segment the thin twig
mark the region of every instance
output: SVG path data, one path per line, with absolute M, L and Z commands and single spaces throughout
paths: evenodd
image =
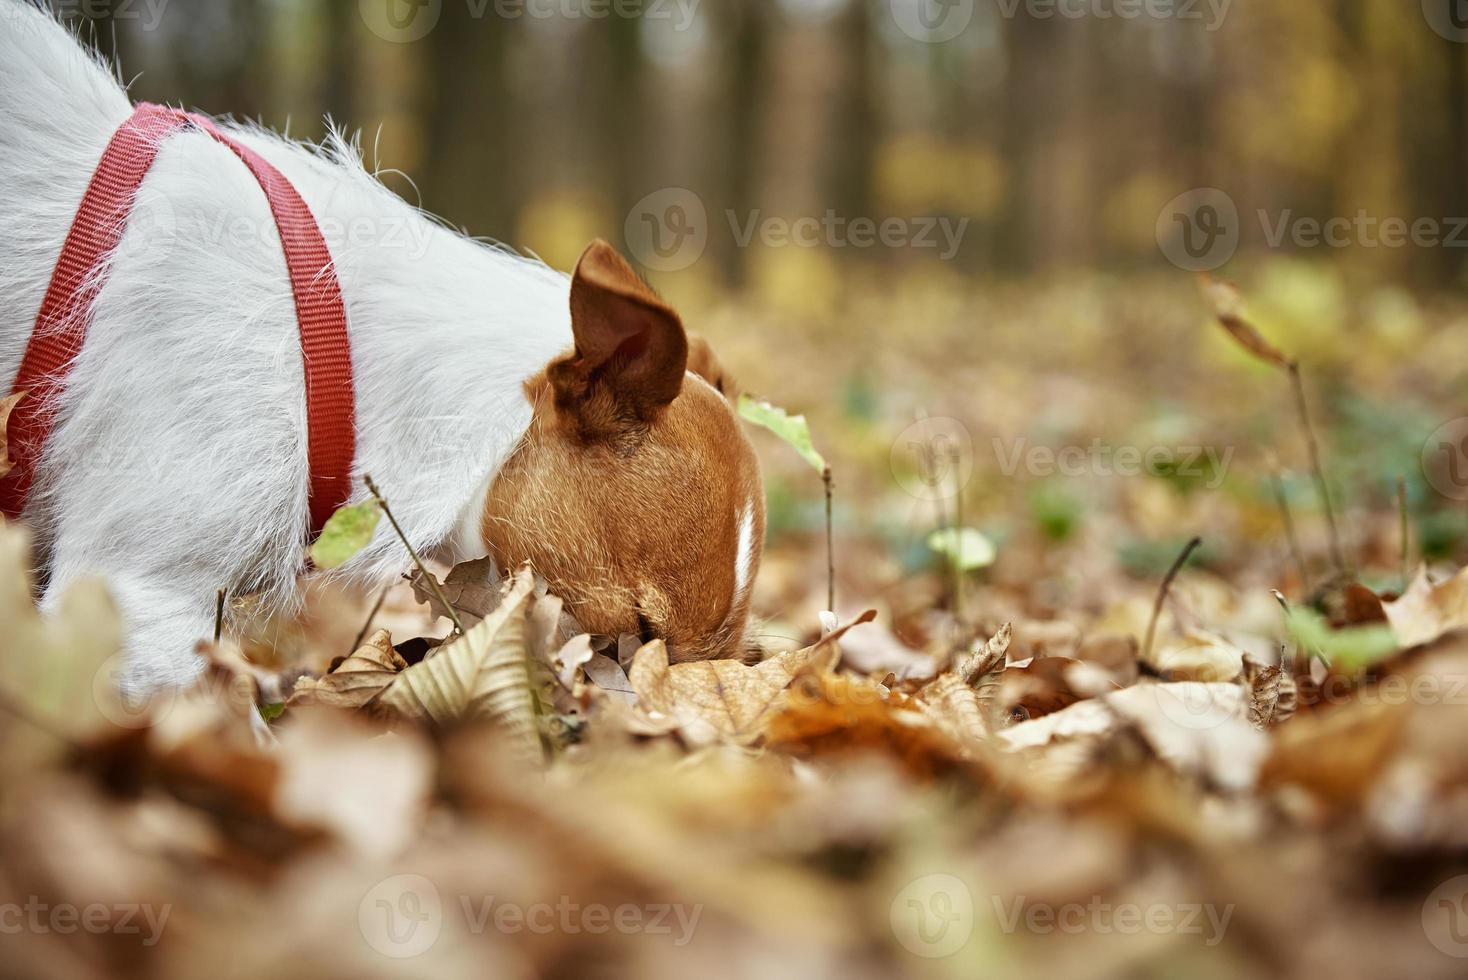
M 361 647 L 367 636 L 372 623 L 382 606 L 388 593 L 393 587 L 395 583 L 390 583 L 379 591 L 378 595 L 367 617 L 352 643 L 349 653 L 353 653 Z
M 222 635 L 224 609 L 227 593 L 226 589 L 217 589 L 213 637 L 213 643 L 219 645 Z
M 835 609 L 835 580 L 833 534 L 833 488 L 831 467 L 828 463 L 824 468 L 822 473 L 825 495 L 826 540 L 828 583 L 828 603 L 827 608 L 834 613 Z
M 956 464 L 954 467 L 955 485 L 953 538 L 950 553 L 954 589 L 952 610 L 954 618 L 962 629 L 962 600 L 963 566 L 962 542 L 963 526 L 962 473 Z
M 426 567 L 393 515 L 388 504 L 369 475 L 364 475 L 364 483 L 408 551 L 418 569 L 440 602 L 447 611 L 458 633 L 463 636 L 465 630 L 454 607 L 447 600 L 436 579 Z
M 1301 373 L 1298 361 L 1291 360 L 1288 368 L 1300 423 L 1306 443 L 1312 472 L 1327 522 L 1333 563 L 1341 577 L 1349 578 L 1351 573 L 1343 555 L 1333 506 L 1328 485 L 1322 465 L 1318 444 L 1310 416 Z
M 1310 586 L 1308 568 L 1297 538 L 1293 519 L 1285 491 L 1282 477 L 1277 467 L 1272 467 L 1270 475 L 1274 496 L 1281 515 L 1290 552 L 1296 565 L 1302 594 L 1309 594 Z
M 1400 559 L 1403 593 L 1407 589 L 1410 583 L 1410 532 L 1406 481 L 1404 475 L 1399 475 L 1397 479 L 1397 493 L 1400 522 Z
M 1157 623 L 1163 606 L 1173 581 L 1194 550 L 1201 544 L 1202 538 L 1196 535 L 1186 545 L 1166 574 L 1160 586 L 1149 622 L 1141 659 L 1143 663 L 1149 662 Z

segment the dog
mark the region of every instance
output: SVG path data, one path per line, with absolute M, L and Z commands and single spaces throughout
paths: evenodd
M 502 570 L 528 562 L 588 632 L 664 638 L 674 660 L 740 655 L 764 536 L 764 496 L 759 468 L 711 352 L 608 243 L 593 242 L 570 275 L 451 230 L 399 199 L 363 169 L 356 148 L 336 134 L 320 146 L 304 146 L 254 127 L 205 120 L 180 124 L 148 146 L 151 162 L 77 312 L 55 330 L 86 331 L 46 412 L 49 429 L 20 518 L 34 533 L 46 609 L 79 577 L 105 578 L 127 626 L 123 689 L 144 693 L 189 684 L 203 667 L 195 643 L 212 632 L 216 591 L 258 594 L 270 607 L 291 611 L 323 496 L 316 492 L 315 423 L 296 278 L 258 168 L 279 174 L 308 209 L 330 258 L 315 277 L 336 280 L 351 375 L 340 502 L 368 499 L 364 478 L 371 476 L 415 550 L 450 562 L 489 555 Z M 59 22 L 20 0 L 0 0 L 0 380 L 15 388 L 65 242 L 104 154 L 135 110 L 114 75 Z M 360 584 L 390 580 L 406 567 L 406 552 L 384 521 L 369 545 L 335 573 Z

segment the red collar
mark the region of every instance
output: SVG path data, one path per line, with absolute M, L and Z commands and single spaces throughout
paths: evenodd
M 112 137 L 92 177 L 64 243 L 12 390 L 28 392 L 11 411 L 8 429 L 13 469 L 0 483 L 0 510 L 13 521 L 23 512 L 40 456 L 55 419 L 55 401 L 88 330 L 92 303 L 101 285 L 101 268 L 121 237 L 137 191 L 166 137 L 192 125 L 231 149 L 247 166 L 265 194 L 279 231 L 295 303 L 304 363 L 310 474 L 309 503 L 313 538 L 333 511 L 349 498 L 355 445 L 354 390 L 346 314 L 331 255 L 309 208 L 288 180 L 260 155 L 222 132 L 208 118 L 143 102 Z

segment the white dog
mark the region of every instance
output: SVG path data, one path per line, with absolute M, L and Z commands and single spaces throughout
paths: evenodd
M 274 164 L 308 205 L 330 250 L 347 316 L 355 399 L 354 500 L 371 474 L 417 549 L 455 559 L 491 554 L 504 567 L 529 559 L 589 630 L 663 636 L 678 657 L 724 656 L 738 651 L 763 534 L 764 508 L 757 463 L 726 400 L 715 389 L 706 353 L 690 350 L 680 321 L 606 244 L 592 245 L 571 277 L 449 231 L 381 187 L 340 139 L 305 148 L 256 129 L 225 125 L 230 136 Z M 259 182 L 230 148 L 194 127 L 162 139 L 87 316 L 66 327 L 87 332 L 62 389 L 23 518 L 36 532 L 48 603 L 79 575 L 101 575 L 109 582 L 129 624 L 127 687 L 142 690 L 188 682 L 200 669 L 193 643 L 210 632 L 215 590 L 262 593 L 275 603 L 292 603 L 309 533 L 306 404 L 300 330 L 275 221 Z M 66 236 L 105 149 L 133 109 L 113 75 L 52 18 L 17 0 L 0 0 L 0 385 L 15 379 Z M 385 526 L 345 571 L 361 578 L 388 578 L 404 569 L 405 553 Z

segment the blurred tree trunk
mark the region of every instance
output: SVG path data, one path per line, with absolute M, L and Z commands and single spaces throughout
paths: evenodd
M 422 66 L 429 80 L 426 90 L 426 146 L 419 184 L 425 208 L 474 233 L 507 240 L 513 237 L 514 222 L 523 188 L 520 156 L 525 135 L 518 110 L 519 101 L 503 65 L 512 40 L 523 31 L 519 22 L 496 17 L 472 18 L 466 5 L 446 3 L 438 27 L 417 45 L 427 63 Z
M 717 202 L 709 201 L 709 219 L 717 228 L 722 219 L 718 203 L 744 216 L 754 208 L 757 189 L 756 159 L 761 129 L 761 110 L 768 94 L 767 63 L 769 47 L 769 9 L 764 0 L 736 0 L 716 14 L 711 30 L 730 37 L 727 54 L 725 122 L 720 131 L 722 146 L 718 172 L 722 179 Z M 728 282 L 737 287 L 745 284 L 745 256 L 728 235 L 713 234 L 711 228 L 710 244 L 721 264 Z

